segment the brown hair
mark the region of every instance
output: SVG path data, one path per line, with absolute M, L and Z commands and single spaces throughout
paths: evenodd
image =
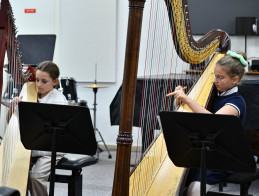
M 54 80 L 58 78 L 60 74 L 58 66 L 54 63 L 50 61 L 45 61 L 41 62 L 36 68 L 36 72 L 38 70 L 43 71 L 49 73 L 50 77 Z
M 244 66 L 239 59 L 236 58 L 226 54 L 226 55 L 219 60 L 217 61 L 216 66 L 218 65 L 220 66 L 227 71 L 227 74 L 232 77 L 237 76 L 239 77 L 239 82 L 243 76 L 245 71 L 245 67 Z M 247 59 L 247 57 L 245 53 L 240 51 L 235 52 L 243 56 L 246 61 Z

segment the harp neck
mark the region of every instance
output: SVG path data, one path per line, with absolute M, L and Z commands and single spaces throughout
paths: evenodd
M 17 29 L 14 22 L 15 20 L 13 14 L 12 8 L 8 0 L 2 0 L 1 2 L 0 17 L 0 101 L 1 103 L 2 94 L 3 76 L 3 72 L 5 55 L 7 52 L 8 62 L 7 67 L 7 71 L 11 76 L 14 83 L 18 84 L 22 84 L 31 79 L 32 73 L 30 73 L 30 71 L 23 72 L 23 69 L 22 64 L 20 59 L 19 44 L 19 43 L 16 37 L 17 31 Z
M 174 42 L 176 50 L 179 56 L 185 61 L 189 63 L 196 64 L 203 62 L 213 53 L 218 49 L 222 52 L 226 52 L 230 47 L 230 40 L 229 36 L 226 32 L 219 30 L 213 30 L 209 32 L 197 41 L 195 41 L 192 35 L 191 31 L 191 27 L 189 13 L 188 4 L 187 0 L 168 0 L 166 1 L 168 13 Z

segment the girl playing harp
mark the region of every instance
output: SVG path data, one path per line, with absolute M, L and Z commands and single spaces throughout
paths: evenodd
M 67 101 L 64 95 L 56 89 L 54 88 L 58 82 L 58 78 L 60 73 L 58 67 L 55 63 L 48 61 L 44 61 L 37 66 L 36 71 L 36 85 L 38 92 L 38 103 L 58 104 L 67 105 Z M 32 151 L 32 158 L 33 166 L 30 172 L 29 179 L 28 187 L 32 196 L 39 196 L 37 195 L 48 196 L 47 185 L 48 179 L 50 175 L 51 163 L 51 152 L 37 151 Z M 62 158 L 64 154 L 58 153 L 56 159 L 56 163 Z M 19 103 L 17 102 L 22 101 L 22 97 L 14 97 L 14 103 Z
M 228 51 L 226 55 L 219 60 L 218 60 L 214 69 L 214 84 L 217 90 L 216 97 L 211 111 L 209 111 L 198 104 L 192 99 L 185 94 L 185 89 L 181 86 L 176 87 L 175 91 L 167 95 L 168 96 L 174 95 L 175 99 L 179 102 L 181 101 L 187 104 L 191 108 L 193 112 L 198 113 L 207 113 L 224 114 L 240 116 L 239 117 L 243 125 L 244 124 L 246 112 L 246 104 L 242 96 L 238 93 L 238 89 L 237 84 L 241 79 L 245 71 L 245 68 L 248 64 L 246 60 L 246 55 L 241 52 L 236 52 Z M 230 172 L 210 170 L 207 170 L 206 173 L 206 187 L 207 191 L 214 185 L 220 182 L 229 175 L 232 173 Z M 200 171 L 192 169 L 189 175 L 189 178 L 191 182 L 186 195 L 190 196 L 200 195 Z

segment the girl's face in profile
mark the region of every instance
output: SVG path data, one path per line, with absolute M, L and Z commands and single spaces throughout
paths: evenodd
M 216 65 L 214 69 L 214 74 L 215 78 L 214 79 L 214 83 L 217 89 L 220 93 L 222 93 L 232 88 L 237 85 L 237 84 L 239 80 L 238 76 L 231 77 L 233 76 L 228 75 L 227 71 L 219 65 Z
M 36 84 L 40 98 L 42 98 L 46 96 L 49 92 L 53 90 L 54 86 L 57 84 L 58 80 L 58 79 L 53 80 L 50 76 L 48 72 L 37 70 L 36 73 Z

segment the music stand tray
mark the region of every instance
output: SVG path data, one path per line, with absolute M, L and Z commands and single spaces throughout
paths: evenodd
M 251 152 L 249 144 L 245 134 L 242 128 L 241 122 L 238 117 L 231 115 L 220 115 L 195 113 L 163 111 L 159 113 L 163 132 L 169 157 L 176 166 L 190 168 L 201 168 L 201 195 L 206 195 L 206 169 L 220 170 L 238 172 L 255 172 L 256 166 L 255 161 Z
M 90 155 L 96 155 L 97 144 L 91 118 L 89 108 L 76 106 L 36 103 L 24 102 L 19 102 L 19 117 L 21 140 L 25 148 L 31 150 L 52 151 L 51 164 L 50 195 L 54 195 L 55 170 L 56 152 L 72 153 Z

